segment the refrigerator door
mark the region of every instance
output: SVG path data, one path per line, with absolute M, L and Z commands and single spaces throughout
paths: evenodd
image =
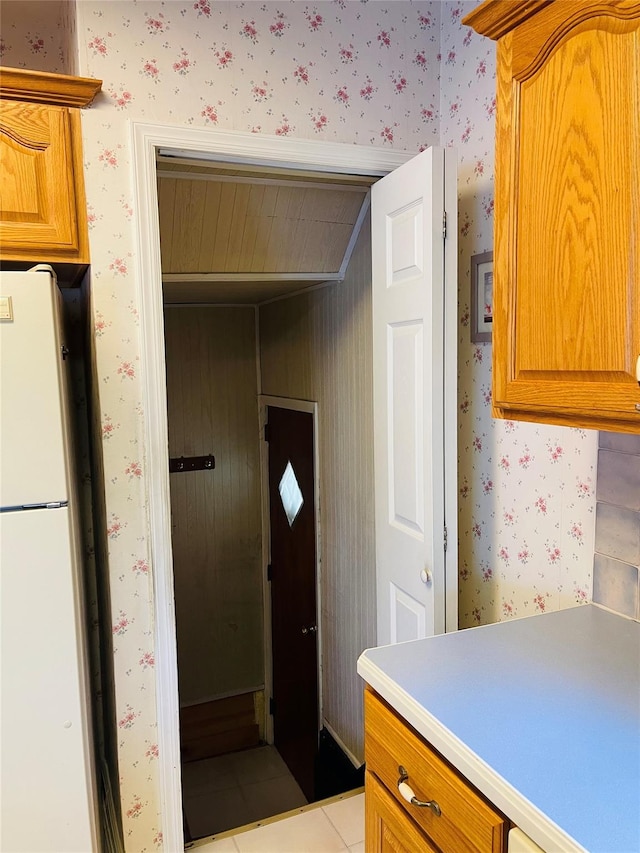
M 0 850 L 15 853 L 86 853 L 97 850 L 92 757 L 81 623 L 81 592 L 78 581 L 75 549 L 68 508 L 0 513 Z
M 64 436 L 66 415 L 61 390 L 63 383 L 61 340 L 58 306 L 59 293 L 53 273 L 44 268 L 36 272 L 0 272 L 0 444 L 0 507 L 68 501 L 68 462 Z

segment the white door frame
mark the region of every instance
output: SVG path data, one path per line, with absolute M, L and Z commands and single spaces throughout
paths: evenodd
M 286 138 L 258 134 L 200 129 L 132 121 L 130 125 L 134 190 L 135 272 L 141 336 L 141 382 L 144 407 L 144 435 L 146 454 L 145 497 L 149 520 L 150 549 L 154 595 L 156 697 L 159 755 L 158 765 L 163 848 L 171 852 L 183 849 L 182 799 L 180 762 L 178 683 L 170 515 L 170 496 L 167 460 L 168 438 L 162 284 L 156 168 L 156 154 L 161 150 L 230 162 L 258 163 L 264 165 L 382 176 L 408 160 L 413 155 L 374 147 Z M 457 276 L 453 275 L 449 283 L 445 337 L 455 354 L 457 345 Z M 456 424 L 456 372 L 447 378 L 454 405 L 447 412 Z M 457 592 L 455 598 L 447 596 L 450 627 L 457 627 Z M 447 454 L 455 466 L 457 455 L 457 429 L 446 430 L 454 438 Z M 457 558 L 447 579 L 447 589 L 457 587 Z M 453 494 L 449 516 L 452 522 L 457 521 L 456 489 Z M 454 269 L 458 258 L 453 258 L 448 270 Z
M 265 727 L 267 743 L 273 743 L 273 718 L 269 711 L 268 697 L 272 696 L 273 684 L 272 630 L 271 621 L 271 588 L 266 575 L 271 556 L 268 448 L 264 436 L 264 428 L 267 421 L 267 407 L 272 406 L 290 410 L 311 413 L 313 418 L 314 440 L 314 514 L 316 553 L 316 610 L 317 640 L 318 712 L 318 720 L 321 727 L 323 710 L 322 691 L 322 656 L 321 595 L 321 553 L 319 467 L 318 406 L 316 402 L 260 394 L 258 398 L 260 435 L 260 455 L 262 498 L 262 541 L 263 575 L 264 639 Z

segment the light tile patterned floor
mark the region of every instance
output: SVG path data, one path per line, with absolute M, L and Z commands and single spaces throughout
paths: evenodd
M 187 848 L 195 853 L 346 853 L 364 853 L 364 794 L 360 791 L 305 807 L 279 819 L 275 818 L 256 826 L 244 828 L 234 833 L 229 833 L 212 841 L 206 839 L 196 842 Z
M 284 813 L 307 804 L 307 800 L 276 749 L 270 745 L 186 764 L 182 767 L 183 806 L 192 837 L 198 839 L 216 834 Z

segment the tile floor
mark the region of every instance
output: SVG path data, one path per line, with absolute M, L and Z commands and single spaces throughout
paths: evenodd
M 192 838 L 198 839 L 256 822 L 307 805 L 307 800 L 274 746 L 261 746 L 256 748 L 194 762 L 185 763 L 182 768 L 183 806 Z
M 356 792 L 347 793 L 323 802 L 304 807 L 291 814 L 269 820 L 256 826 L 250 826 L 213 840 L 204 839 L 186 847 L 196 853 L 364 853 L 364 794 L 361 789 Z

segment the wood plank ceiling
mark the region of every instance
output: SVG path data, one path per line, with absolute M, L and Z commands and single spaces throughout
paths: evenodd
M 375 178 L 338 175 L 241 166 L 159 156 L 157 164 L 160 234 L 164 300 L 166 304 L 258 304 L 323 282 L 343 280 L 350 255 L 369 203 L 369 188 Z

